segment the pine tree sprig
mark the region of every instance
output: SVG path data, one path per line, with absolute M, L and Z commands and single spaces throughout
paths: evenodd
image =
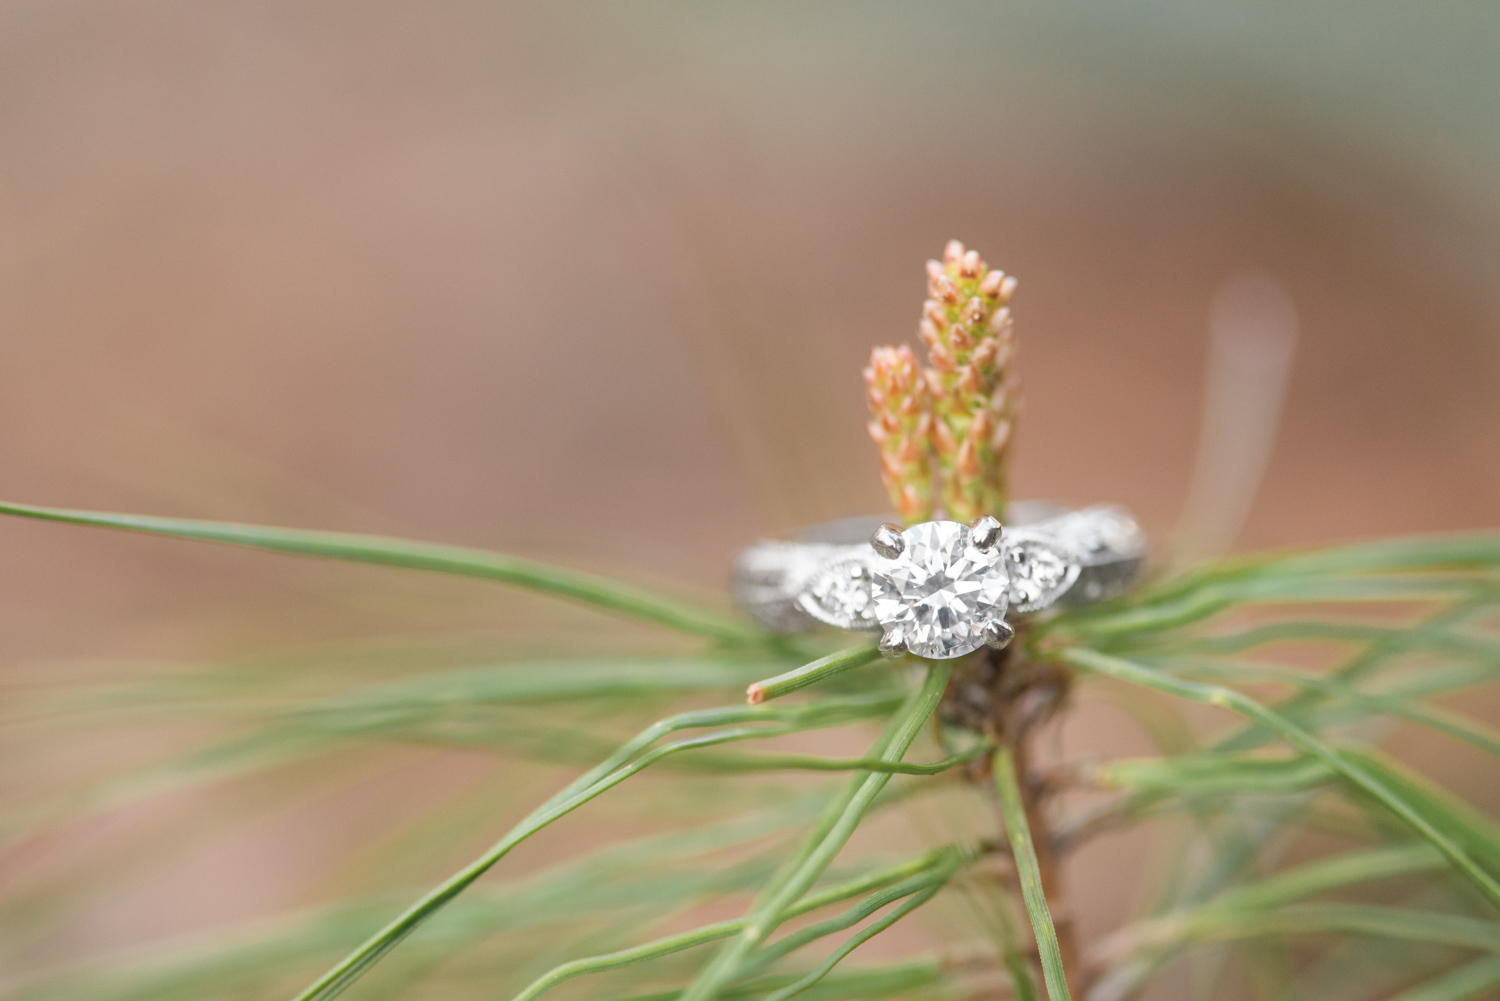
M 948 518 L 966 523 L 986 514 L 1003 518 L 1009 496 L 1009 466 L 1020 407 L 1020 391 L 1013 320 L 1009 304 L 1017 279 L 987 265 L 976 252 L 955 241 L 948 242 L 941 261 L 927 261 L 928 299 L 923 303 L 919 332 L 927 349 L 929 365 L 924 374 L 933 413 L 932 430 L 934 450 L 940 471 L 942 504 Z

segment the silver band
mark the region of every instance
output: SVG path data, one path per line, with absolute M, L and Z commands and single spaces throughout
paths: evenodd
M 990 557 L 1005 593 L 997 597 L 999 614 L 1034 612 L 1055 604 L 1075 604 L 1105 599 L 1123 592 L 1138 574 L 1146 554 L 1145 536 L 1128 512 L 1108 505 L 1072 511 L 1044 502 L 1018 502 L 1009 506 L 1004 530 L 992 519 L 987 519 L 1003 553 Z M 884 628 L 876 609 L 877 579 L 893 565 L 877 553 L 870 540 L 887 518 L 845 518 L 805 530 L 796 541 L 762 541 L 747 548 L 736 561 L 732 580 L 733 594 L 742 607 L 765 627 L 778 632 L 797 632 L 825 623 L 840 628 L 875 631 Z M 963 545 L 974 545 L 979 536 L 964 528 Z M 987 540 L 979 548 L 989 551 Z M 925 527 L 915 526 L 906 535 Z

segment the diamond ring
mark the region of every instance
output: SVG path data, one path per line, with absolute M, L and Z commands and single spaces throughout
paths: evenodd
M 776 632 L 797 632 L 822 623 L 845 629 L 882 632 L 881 651 L 892 656 L 905 652 L 936 660 L 963 656 L 985 645 L 1002 648 L 1015 633 L 1005 616 L 1114 597 L 1130 586 L 1145 560 L 1145 537 L 1132 517 L 1119 507 L 1103 506 L 1070 511 L 1039 501 L 1011 504 L 1005 525 L 987 515 L 968 525 L 950 521 L 929 521 L 905 528 L 868 518 L 845 519 L 807 530 L 795 541 L 762 541 L 747 548 L 735 563 L 732 584 L 736 599 L 759 623 Z

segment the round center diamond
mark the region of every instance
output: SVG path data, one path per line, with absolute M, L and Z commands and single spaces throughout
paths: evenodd
M 942 659 L 963 656 L 984 644 L 984 626 L 1004 616 L 1007 608 L 1008 577 L 1000 544 L 985 551 L 972 546 L 970 528 L 957 522 L 937 521 L 914 525 L 901 533 L 906 547 L 896 559 L 877 558 L 872 561 L 874 615 L 888 634 L 897 631 L 911 653 L 924 657 Z

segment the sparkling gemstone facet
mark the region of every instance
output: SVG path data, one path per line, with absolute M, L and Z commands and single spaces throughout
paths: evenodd
M 972 545 L 969 527 L 956 522 L 938 521 L 911 526 L 901 534 L 906 546 L 896 559 L 875 558 L 872 562 L 875 616 L 888 635 L 895 630 L 913 654 L 933 658 L 953 658 L 970 652 L 984 644 L 984 627 L 991 621 L 1005 615 L 1009 582 L 1001 544 L 982 551 Z
M 1007 547 L 1006 562 L 1009 579 L 1009 597 L 1019 610 L 1032 610 L 1049 604 L 1064 587 L 1070 583 L 1074 564 L 1058 549 L 1039 540 L 1026 540 Z
M 863 556 L 834 561 L 822 567 L 804 588 L 799 603 L 803 609 L 819 621 L 845 629 L 867 629 L 876 628 L 870 576 Z

